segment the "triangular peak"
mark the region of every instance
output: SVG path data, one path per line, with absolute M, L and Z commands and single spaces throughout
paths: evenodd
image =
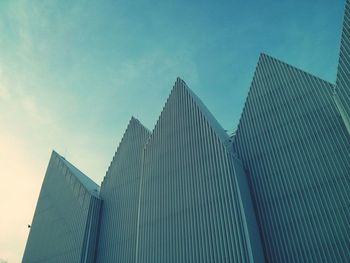
M 297 111 L 296 104 L 304 103 L 309 104 L 311 99 L 320 100 L 320 96 L 309 96 L 312 94 L 323 94 L 322 96 L 331 96 L 334 88 L 334 85 L 313 75 L 291 65 L 269 55 L 262 53 L 259 58 L 246 100 L 236 133 L 234 139 L 237 140 L 237 134 L 244 132 L 248 132 L 243 126 L 248 123 L 252 122 L 252 116 L 258 120 L 263 113 L 262 109 L 256 111 L 256 107 L 264 103 L 264 111 L 268 111 L 281 112 L 286 110 L 286 106 L 290 104 L 290 111 Z M 267 114 L 266 118 L 270 118 L 272 114 Z
M 178 77 L 173 87 L 162 111 L 152 133 L 151 138 L 156 133 L 161 121 L 163 116 L 169 109 L 175 105 L 185 107 L 184 101 L 187 95 L 189 96 L 191 105 L 186 106 L 197 108 L 204 118 L 215 132 L 218 137 L 225 146 L 230 141 L 230 137 L 228 135 L 212 114 L 204 104 L 199 98 L 187 85 L 184 80 Z
M 267 93 L 272 92 L 272 90 L 279 90 L 281 94 L 284 93 L 296 92 L 302 94 L 309 92 L 310 89 L 318 85 L 321 88 L 325 88 L 330 90 L 334 90 L 334 85 L 322 79 L 276 58 L 264 53 L 261 53 L 256 67 L 246 101 L 246 104 L 252 99 L 259 95 L 260 96 Z M 304 83 L 310 82 L 317 83 L 317 85 L 307 85 Z M 253 92 L 256 96 L 252 96 Z
M 50 160 L 40 192 L 31 227 L 22 262 L 45 262 L 54 260 L 56 262 L 95 262 L 94 258 L 95 250 L 97 243 L 97 232 L 99 223 L 101 202 L 98 193 L 99 187 L 89 178 L 61 156 L 53 150 Z
M 182 85 L 184 86 L 186 91 L 189 92 L 189 93 L 196 104 L 204 115 L 207 120 L 216 133 L 224 144 L 226 142 L 230 139 L 228 135 L 213 115 L 208 109 L 199 97 L 188 87 L 184 81 L 180 79 L 182 81 Z
M 123 158 L 129 154 L 133 149 L 131 146 L 135 143 L 139 143 L 144 144 L 151 133 L 138 119 L 132 116 L 129 122 L 120 142 L 115 153 L 106 173 L 106 175 L 102 183 L 103 184 L 112 173 L 113 169 L 118 165 L 118 162 L 124 162 L 119 158 Z
M 252 256 L 250 238 L 250 226 L 239 227 L 245 214 L 246 200 L 241 197 L 238 183 L 236 179 L 238 174 L 232 161 L 232 144 L 228 136 L 199 98 L 190 90 L 184 81 L 178 78 L 165 105 L 157 123 L 143 153 L 143 165 L 141 174 L 138 225 L 138 236 L 136 250 L 136 262 L 205 262 L 231 262 L 235 261 L 244 262 L 251 262 Z M 207 254 L 209 246 L 227 247 L 228 254 L 223 253 L 215 258 Z M 175 240 L 180 241 L 184 249 L 191 253 L 179 253 L 172 248 Z M 217 202 L 224 199 L 228 201 L 224 204 Z M 226 237 L 220 234 L 230 232 Z M 233 240 L 242 240 L 238 244 Z M 190 255 L 199 255 L 195 259 Z M 258 233 L 253 238 L 258 240 Z
M 117 257 L 120 262 L 134 262 L 136 238 L 136 227 L 139 198 L 140 180 L 141 176 L 143 152 L 146 142 L 150 135 L 150 131 L 146 128 L 133 116 L 128 125 L 102 184 L 101 189 L 101 197 L 104 201 L 104 209 L 102 212 L 102 218 L 100 232 L 100 244 L 98 250 L 97 262 L 114 262 Z
M 107 173 L 108 175 L 108 170 L 109 170 L 113 162 L 118 154 L 119 150 L 128 138 L 132 134 L 138 131 L 142 131 L 149 134 L 151 133 L 148 128 L 145 127 L 138 119 L 133 116 L 130 119 L 128 124 L 125 130 L 121 140 L 118 146 L 117 147 L 116 151 L 109 168 L 108 167 Z
M 142 124 L 136 117 L 132 116 L 129 122 L 127 129 L 130 127 L 128 126 L 132 126 L 134 125 L 138 126 L 143 129 L 149 132 L 150 133 L 149 129 Z

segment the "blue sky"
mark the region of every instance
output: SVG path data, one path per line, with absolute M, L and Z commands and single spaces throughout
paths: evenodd
M 203 101 L 225 129 L 232 130 L 237 125 L 259 55 L 262 51 L 331 82 L 335 81 L 344 4 L 344 0 L 288 0 L 176 1 L 63 1 L 1 0 L 0 5 L 0 179 L 4 190 L 0 195 L 0 212 L 6 216 L 0 217 L 0 257 L 13 262 L 20 262 L 28 232 L 26 225 L 31 222 L 42 181 L 51 151 L 55 149 L 96 181 L 100 183 L 131 116 L 137 117 L 143 124 L 152 129 L 178 75 L 183 78 L 189 86 Z

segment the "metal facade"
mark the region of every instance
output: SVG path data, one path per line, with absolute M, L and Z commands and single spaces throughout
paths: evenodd
M 246 224 L 243 207 L 245 203 L 239 190 L 233 160 L 231 143 L 229 137 L 199 100 L 189 89 L 183 81 L 178 78 L 150 138 L 145 146 L 143 167 L 141 179 L 140 208 L 136 262 L 160 263 L 165 262 L 254 262 L 264 262 L 259 242 L 253 252 L 247 232 L 250 226 Z M 254 238 L 259 240 L 259 235 L 254 232 Z
M 43 262 L 47 263 L 78 262 L 95 262 L 96 246 L 97 242 L 99 211 L 101 202 L 98 196 L 99 187 L 57 153 L 53 152 L 49 163 L 40 194 L 30 231 L 23 258 L 23 263 L 36 263 Z
M 350 22 L 350 0 L 346 0 L 346 5 L 336 86 L 303 71 L 264 54 L 260 57 L 238 127 L 231 139 L 200 100 L 181 79 L 177 79 L 152 133 L 135 118 L 131 119 L 102 184 L 100 193 L 98 186 L 57 153 L 52 154 L 40 194 L 22 262 L 129 262 L 133 263 L 200 262 L 350 262 Z
M 139 200 L 140 174 L 141 174 L 142 156 L 143 149 L 150 132 L 136 119 L 132 118 L 112 161 L 102 184 L 100 195 L 104 201 L 103 205 L 101 223 L 97 262 L 135 262 L 136 237 Z
M 259 61 L 234 141 L 234 147 L 248 172 L 265 250 L 268 262 L 350 262 L 350 155 L 350 138 L 332 96 L 334 86 L 322 80 L 266 55 L 262 55 Z
M 335 100 L 342 116 L 349 133 L 350 135 L 350 0 L 347 0 L 346 3 L 341 42 L 339 62 L 338 70 L 336 91 L 335 96 Z
M 337 87 L 336 89 L 349 117 L 350 115 L 350 58 L 350 1 L 348 0 L 346 2 L 342 33 L 340 52 L 338 71 L 337 82 Z

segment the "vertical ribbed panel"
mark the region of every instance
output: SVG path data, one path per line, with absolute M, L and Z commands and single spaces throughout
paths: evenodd
M 100 219 L 101 214 L 100 214 L 102 203 L 100 199 L 92 195 L 91 198 L 88 212 L 88 216 L 85 231 L 84 241 L 81 258 L 81 263 L 96 263 L 96 258 L 98 243 L 99 233 Z
M 339 64 L 338 68 L 337 83 L 336 90 L 343 108 L 344 108 L 348 119 L 350 115 L 350 0 L 347 0 L 346 2 L 344 19 L 343 26 L 341 42 Z M 349 121 L 350 120 L 344 120 Z
M 268 262 L 350 262 L 350 139 L 332 98 L 333 85 L 270 57 L 262 55 L 259 61 L 234 141 L 234 147 L 248 172 L 265 250 Z
M 96 237 L 93 233 L 97 233 L 98 221 L 91 222 L 92 219 L 98 218 L 98 209 L 93 213 L 89 212 L 92 204 L 99 206 L 100 202 L 98 195 L 98 186 L 89 179 L 55 152 L 53 151 L 44 180 L 35 212 L 23 258 L 23 263 L 38 262 L 52 263 L 71 262 L 93 262 L 90 260 L 84 260 L 85 249 L 90 249 L 94 251 L 96 244 Z M 91 234 L 85 231 L 91 231 Z
M 151 133 L 136 119 L 132 118 L 129 124 L 118 148 L 105 177 L 101 187 L 101 197 L 104 201 L 103 203 L 99 243 L 98 247 L 97 262 L 135 262 L 136 239 L 139 196 L 140 179 L 143 148 Z
M 225 145 L 229 144 L 229 138 L 208 111 L 182 80 L 178 78 L 151 136 L 145 147 L 143 168 L 141 178 L 140 213 L 136 263 L 189 262 L 250 262 L 249 243 L 246 237 L 239 192 L 234 172 L 232 155 Z

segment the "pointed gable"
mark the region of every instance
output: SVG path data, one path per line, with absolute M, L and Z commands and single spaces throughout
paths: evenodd
M 101 196 L 104 201 L 104 207 L 102 211 L 102 216 L 100 230 L 100 235 L 97 262 L 135 262 L 135 251 L 138 210 L 140 182 L 140 178 L 142 163 L 142 152 L 150 133 L 136 118 L 132 117 L 109 167 L 103 183 L 101 187 Z
M 335 104 L 332 99 L 333 85 L 321 79 L 265 54 L 261 54 L 254 75 L 235 137 L 235 140 L 242 142 L 243 137 L 247 140 L 253 140 L 264 136 L 268 136 L 275 132 L 283 133 L 286 141 L 297 140 L 297 136 L 302 136 L 302 131 L 318 119 L 316 117 L 317 110 L 324 107 L 330 108 L 333 113 Z M 287 132 L 294 127 L 295 133 L 291 134 Z M 335 116 L 335 122 L 339 122 L 339 117 Z M 249 143 L 244 147 L 249 147 Z M 302 117 L 307 119 L 299 119 Z
M 143 125 L 141 124 L 139 120 L 134 117 L 133 116 L 130 120 L 126 129 L 109 166 L 105 176 L 103 180 L 101 190 L 103 194 L 113 188 L 117 184 L 122 184 L 126 180 L 135 179 L 135 177 L 139 176 L 139 172 L 136 172 L 137 168 L 129 173 L 128 169 L 133 169 L 136 165 L 140 166 L 140 152 L 144 146 L 146 141 L 150 135 L 150 131 Z
M 212 114 L 205 105 L 195 93 L 188 87 L 184 81 L 179 78 L 178 79 L 177 81 L 179 86 L 180 84 L 189 94 L 193 100 L 193 102 L 199 109 L 210 125 L 212 129 L 214 129 L 217 136 L 218 136 L 222 143 L 226 143 L 229 139 L 229 137 L 223 128 Z
M 57 262 L 94 262 L 97 243 L 97 235 L 99 220 L 99 216 L 101 201 L 98 197 L 98 185 L 91 180 L 70 163 L 53 150 L 41 189 L 23 258 L 23 262 L 44 262 L 48 259 L 53 259 Z
M 229 138 L 222 128 L 200 100 L 193 93 L 182 80 L 178 78 L 165 105 L 151 136 L 145 147 L 141 184 L 139 227 L 137 250 L 137 262 L 249 262 L 251 255 L 251 248 L 243 224 L 243 214 L 240 202 L 241 198 L 238 188 L 231 156 L 226 144 Z
M 267 261 L 276 262 L 292 260 L 298 262 L 321 262 L 342 261 L 338 249 L 344 253 L 350 249 L 347 234 L 339 229 L 347 229 L 349 213 L 344 211 L 342 207 L 349 207 L 346 198 L 349 189 L 344 188 L 344 184 L 349 185 L 349 166 L 345 160 L 349 160 L 350 156 L 349 138 L 333 99 L 333 85 L 292 66 L 263 54 L 259 60 L 234 140 L 234 147 L 248 174 L 257 209 L 257 214 L 261 229 L 262 239 L 266 249 Z M 335 237 L 325 239 L 326 235 Z M 319 252 L 327 251 L 324 255 Z

